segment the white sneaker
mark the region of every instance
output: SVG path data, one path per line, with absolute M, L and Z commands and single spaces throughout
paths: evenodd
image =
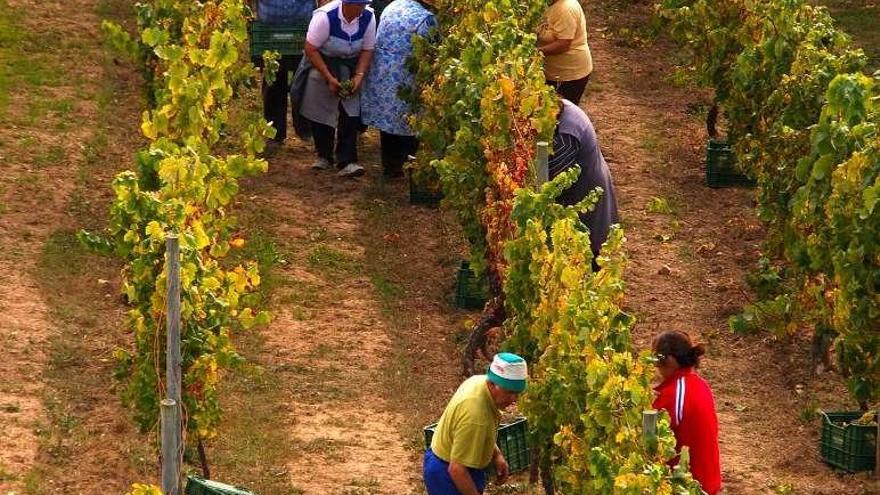
M 328 170 L 332 168 L 332 164 L 324 158 L 320 158 L 310 166 L 312 170 Z
M 364 167 L 356 163 L 350 163 L 338 172 L 338 177 L 358 177 L 364 175 L 365 171 Z

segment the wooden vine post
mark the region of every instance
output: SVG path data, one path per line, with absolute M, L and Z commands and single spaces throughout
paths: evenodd
M 161 401 L 162 469 L 162 488 L 165 495 L 180 495 L 182 445 L 181 422 L 181 380 L 180 317 L 180 274 L 179 237 L 170 233 L 166 238 L 167 299 L 166 304 L 166 398 Z
M 552 479 L 551 468 L 543 451 L 551 447 L 547 445 L 543 446 L 533 445 L 531 451 L 531 455 L 532 463 L 530 467 L 529 483 L 535 484 L 540 480 L 543 488 L 546 495 L 550 495 L 555 493 L 555 488 Z M 549 144 L 545 141 L 538 141 L 536 144 L 536 165 L 535 188 L 539 188 L 545 183 L 549 181 Z
M 877 431 L 875 437 L 875 467 L 874 474 L 875 480 L 880 480 L 880 408 L 875 413 L 875 420 L 877 424 Z
M 162 454 L 161 462 L 162 490 L 164 495 L 180 495 L 180 462 L 179 453 L 180 427 L 179 406 L 176 401 L 167 398 L 162 400 L 160 406 Z
M 545 141 L 539 141 L 537 144 L 537 151 L 536 156 L 537 166 L 536 175 L 537 181 L 536 185 L 539 186 L 549 181 L 549 144 Z
M 643 436 L 645 444 L 650 452 L 655 452 L 657 441 L 657 427 L 658 411 L 654 410 L 645 410 L 643 413 Z

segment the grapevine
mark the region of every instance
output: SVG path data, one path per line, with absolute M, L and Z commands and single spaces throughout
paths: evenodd
M 221 414 L 217 387 L 223 371 L 240 360 L 231 342 L 235 330 L 268 322 L 268 313 L 255 311 L 255 289 L 260 283 L 259 267 L 253 262 L 231 267 L 223 260 L 241 241 L 229 209 L 239 189 L 238 179 L 265 172 L 268 164 L 257 157 L 272 129 L 258 115 L 251 116 L 234 144 L 220 140 L 228 132 L 229 108 L 235 94 L 256 75 L 253 68 L 241 55 L 246 37 L 246 22 L 249 11 L 241 0 L 212 0 L 200 3 L 160 0 L 139 8 L 140 42 L 132 43 L 153 79 L 148 79 L 151 106 L 144 112 L 140 128 L 150 144 L 135 155 L 137 170 L 119 173 L 112 184 L 115 195 L 106 234 L 80 233 L 80 240 L 95 250 L 124 259 L 122 291 L 131 307 L 127 318 L 134 340 L 131 349 L 117 349 L 117 377 L 126 382 L 122 395 L 142 431 L 154 430 L 158 421 L 159 401 L 164 394 L 159 371 L 164 363 L 165 313 L 166 300 L 165 233 L 175 233 L 180 237 L 183 398 L 184 417 L 188 432 L 199 442 L 215 437 Z M 214 155 L 220 147 L 239 147 L 241 154 Z M 117 41 L 126 37 L 116 30 Z
M 506 329 L 511 336 L 506 345 L 526 355 L 533 368 L 530 384 L 520 405 L 528 417 L 536 445 L 552 445 L 543 454 L 542 464 L 552 466 L 554 480 L 561 493 L 630 494 L 661 493 L 700 494 L 699 485 L 690 477 L 686 461 L 673 472 L 665 462 L 675 456 L 675 440 L 665 414 L 659 422 L 657 442 L 652 444 L 642 441 L 642 411 L 649 408 L 654 395 L 650 384 L 654 373 L 653 359 L 646 353 L 634 354 L 630 334 L 633 318 L 619 309 L 624 297 L 622 276 L 625 260 L 622 249 L 624 238 L 620 228 L 613 228 L 598 260 L 603 270 L 593 273 L 589 234 L 579 224 L 578 213 L 592 208 L 602 191 L 596 190 L 578 206 L 566 208 L 554 203 L 556 197 L 575 180 L 575 171 L 568 171 L 536 192 L 521 188 L 513 213 L 520 234 L 506 245 L 511 268 L 505 289 L 511 310 Z
M 140 484 L 136 483 L 132 485 L 131 491 L 125 495 L 163 495 L 161 490 L 158 486 L 152 485 Z
M 875 357 L 880 349 L 880 335 L 875 328 L 880 309 L 875 281 L 879 279 L 877 232 L 878 219 L 873 212 L 873 182 L 878 173 L 877 144 L 876 80 L 859 72 L 866 66 L 863 52 L 851 48 L 848 36 L 836 28 L 828 12 L 803 0 L 732 1 L 715 10 L 716 3 L 702 0 L 664 0 L 659 7 L 660 15 L 668 21 L 674 37 L 693 46 L 693 63 L 702 82 L 716 89 L 716 100 L 725 111 L 741 165 L 758 180 L 758 213 L 770 229 L 764 250 L 767 256 L 784 262 L 779 288 L 730 322 L 738 331 L 756 325 L 769 325 L 786 334 L 806 326 L 813 329 L 815 342 L 833 339 L 841 370 L 847 378 L 851 394 L 864 407 L 880 398 L 880 368 Z
M 633 353 L 629 330 L 633 320 L 619 309 L 622 297 L 623 235 L 619 229 L 612 233 L 599 262 L 603 270 L 593 274 L 589 235 L 577 214 L 591 207 L 602 192 L 598 190 L 578 206 L 568 208 L 555 204 L 555 197 L 576 179 L 574 170 L 533 191 L 536 141 L 551 138 L 559 100 L 546 85 L 534 34 L 546 3 L 536 0 L 527 2 L 462 0 L 438 2 L 439 33 L 434 44 L 422 39 L 416 46 L 420 110 L 414 123 L 425 146 L 420 151 L 418 167 L 439 177 L 447 205 L 455 211 L 471 247 L 472 266 L 487 274 L 494 295 L 477 326 L 503 325 L 508 338 L 504 346 L 526 357 L 532 369 L 529 389 L 520 405 L 528 417 L 534 444 L 542 447 L 547 476 L 566 493 L 699 493 L 699 489 L 688 473 L 685 461 L 675 473 L 665 462 L 675 456 L 674 439 L 666 418 L 660 420 L 658 440 L 653 446 L 641 440 L 642 411 L 650 407 L 653 394 L 649 384 L 654 371 L 650 357 Z

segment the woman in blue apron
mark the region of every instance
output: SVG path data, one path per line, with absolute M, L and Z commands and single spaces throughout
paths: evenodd
M 358 164 L 357 147 L 358 133 L 362 126 L 360 117 L 361 101 L 359 91 L 372 59 L 376 36 L 376 20 L 368 0 L 334 0 L 315 10 L 306 37 L 305 53 L 310 66 L 299 111 L 302 116 L 311 122 L 311 129 L 318 158 L 311 168 L 318 170 L 330 170 L 335 163 L 341 177 L 352 177 L 363 175 L 365 169 Z

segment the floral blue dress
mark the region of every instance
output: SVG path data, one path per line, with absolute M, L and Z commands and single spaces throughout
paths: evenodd
M 406 62 L 413 50 L 412 35 L 425 36 L 436 23 L 434 15 L 416 0 L 394 0 L 383 10 L 378 27 L 376 45 L 373 60 L 362 90 L 361 109 L 361 116 L 364 123 L 387 133 L 403 136 L 413 136 L 414 134 L 406 120 L 411 107 L 397 96 L 399 88 L 413 86 L 414 76 L 406 69 Z

